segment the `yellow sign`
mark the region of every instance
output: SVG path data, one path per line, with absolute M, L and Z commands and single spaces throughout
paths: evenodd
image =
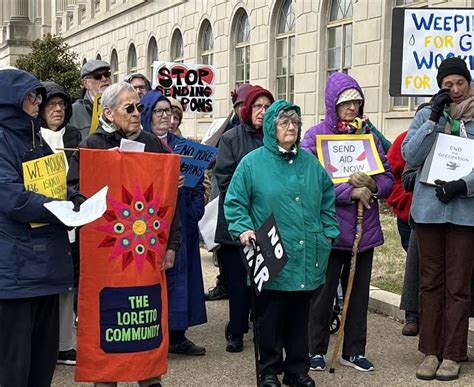
M 94 98 L 92 113 L 90 131 L 89 129 L 89 134 L 91 134 L 95 132 L 99 124 L 99 119 L 102 113 L 102 108 L 100 103 L 101 95 L 102 94 L 96 94 Z
M 371 175 L 379 174 L 384 172 L 384 167 L 381 160 L 372 134 L 352 134 L 350 135 L 318 135 L 316 139 L 316 147 L 318 158 L 323 166 L 326 170 L 334 183 L 348 182 L 350 176 L 355 172 L 362 172 Z
M 64 152 L 54 154 L 26 162 L 22 163 L 24 185 L 26 190 L 41 194 L 49 197 L 63 200 L 67 200 L 67 188 L 66 171 L 67 165 Z M 46 224 L 32 223 L 31 227 L 36 228 Z

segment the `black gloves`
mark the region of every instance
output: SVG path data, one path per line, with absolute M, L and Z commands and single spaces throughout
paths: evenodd
M 87 200 L 83 195 L 79 194 L 71 198 L 71 200 L 74 205 L 73 211 L 78 212 L 80 211 L 80 207 L 82 203 L 83 203 Z
M 436 195 L 439 200 L 445 204 L 449 202 L 451 199 L 457 195 L 467 195 L 467 185 L 463 179 L 458 180 L 446 182 L 442 180 L 435 180 L 436 187 L 435 188 Z
M 448 106 L 453 101 L 449 95 L 450 89 L 442 89 L 432 97 L 431 102 L 432 111 L 429 119 L 434 122 L 438 123 L 440 118 L 443 114 L 444 107 Z

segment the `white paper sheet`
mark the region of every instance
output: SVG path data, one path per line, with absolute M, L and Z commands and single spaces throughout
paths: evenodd
M 81 205 L 79 212 L 73 211 L 74 204 L 70 201 L 52 201 L 43 205 L 52 213 L 65 225 L 69 227 L 76 227 L 85 225 L 94 221 L 101 217 L 105 212 L 107 207 L 106 198 L 108 190 L 108 186 L 105 186 Z
M 143 143 L 122 138 L 120 144 L 120 150 L 126 152 L 144 152 L 145 146 L 145 144 Z
M 216 243 L 215 244 L 214 239 L 217 226 L 218 202 L 219 197 L 217 197 L 206 205 L 204 214 L 202 218 L 198 224 L 201 235 L 208 251 L 211 251 L 220 245 Z

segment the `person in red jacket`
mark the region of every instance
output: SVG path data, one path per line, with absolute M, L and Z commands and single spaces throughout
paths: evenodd
M 416 336 L 418 332 L 418 290 L 419 286 L 416 236 L 409 224 L 410 210 L 413 196 L 413 192 L 407 192 L 403 186 L 402 175 L 406 163 L 401 154 L 401 146 L 408 132 L 404 131 L 395 140 L 387 153 L 387 158 L 391 165 L 394 178 L 393 190 L 386 202 L 392 207 L 394 212 L 397 217 L 397 225 L 403 249 L 407 252 L 407 257 L 403 290 L 400 308 L 405 311 L 405 324 L 402 330 L 402 334 L 406 336 Z

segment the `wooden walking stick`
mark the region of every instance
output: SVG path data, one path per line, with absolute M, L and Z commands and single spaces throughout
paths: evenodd
M 350 269 L 347 287 L 345 295 L 340 327 L 335 346 L 334 348 L 329 371 L 331 373 L 335 373 L 335 366 L 338 354 L 344 335 L 344 330 L 352 289 L 355 274 L 358 249 L 363 230 L 363 211 L 364 207 L 361 201 L 359 199 L 357 207 L 357 223 L 355 237 L 351 253 Z

